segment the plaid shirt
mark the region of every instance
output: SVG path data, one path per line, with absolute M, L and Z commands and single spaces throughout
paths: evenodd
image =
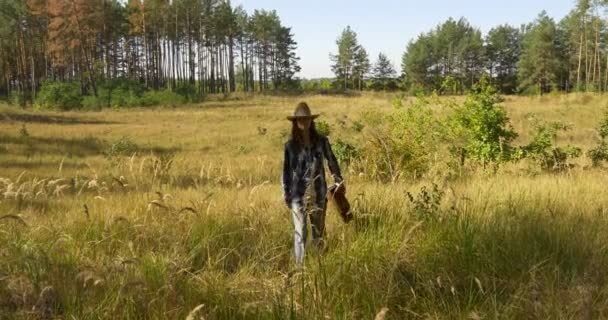
M 309 147 L 306 147 L 291 140 L 285 144 L 284 155 L 284 161 L 282 177 L 282 183 L 286 204 L 291 205 L 295 200 L 302 206 L 305 198 L 307 186 L 313 186 L 313 194 L 316 204 L 320 207 L 324 207 L 327 190 L 327 186 L 323 162 L 326 158 L 331 173 L 336 183 L 342 182 L 342 178 L 339 166 L 336 158 L 332 151 L 328 138 L 324 136 L 320 136 L 314 144 Z

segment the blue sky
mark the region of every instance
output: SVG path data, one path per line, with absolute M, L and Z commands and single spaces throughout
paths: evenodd
M 387 54 L 397 69 L 400 70 L 401 57 L 408 42 L 450 17 L 458 18 L 463 17 L 467 18 L 471 24 L 479 28 L 485 33 L 494 26 L 506 23 L 516 26 L 533 21 L 542 10 L 546 10 L 550 16 L 558 20 L 574 8 L 574 0 L 453 0 L 375 0 L 371 1 L 349 0 L 232 0 L 233 5 L 242 4 L 247 11 L 252 13 L 254 9 L 276 9 L 284 25 L 292 27 L 297 42 L 302 70 L 299 76 L 308 78 L 331 77 L 329 53 L 336 51 L 335 41 L 342 30 L 349 24 L 357 33 L 359 41 L 366 49 L 370 55 L 371 61 L 375 61 L 379 52 L 383 52 Z

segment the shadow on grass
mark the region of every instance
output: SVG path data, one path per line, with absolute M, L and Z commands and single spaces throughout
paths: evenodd
M 397 264 L 391 276 L 394 281 L 415 292 L 418 302 L 408 306 L 409 310 L 421 313 L 433 306 L 443 314 L 460 314 L 470 312 L 472 308 L 492 317 L 500 315 L 515 319 L 546 319 L 556 314 L 569 315 L 564 318 L 582 318 L 589 311 L 608 307 L 607 301 L 608 275 L 605 266 L 608 262 L 608 248 L 603 244 L 608 233 L 608 222 L 605 217 L 564 211 L 553 214 L 521 208 L 519 212 L 498 211 L 491 219 L 480 218 L 477 214 L 427 225 L 417 237 L 413 256 L 414 266 L 410 263 Z M 412 297 L 406 289 L 393 296 L 390 303 L 397 304 Z M 588 297 L 575 301 L 571 299 L 583 290 Z
M 18 145 L 22 147 L 17 150 L 4 146 L 8 154 L 29 156 L 35 154 L 49 154 L 70 155 L 78 157 L 101 154 L 106 144 L 94 137 L 75 138 L 45 137 L 0 135 L 0 144 L 13 145 Z
M 101 121 L 99 120 L 84 119 L 73 117 L 51 115 L 41 114 L 19 113 L 9 112 L 0 112 L 0 122 L 18 122 L 29 123 L 52 124 L 69 125 L 92 124 L 116 124 L 116 122 Z
M 14 136 L 0 134 L 0 150 L 5 151 L 7 154 L 21 156 L 31 156 L 36 154 L 49 155 L 66 155 L 69 157 L 78 157 L 83 158 L 89 156 L 104 155 L 108 148 L 110 143 L 91 136 L 79 138 L 48 137 L 26 136 Z M 134 151 L 140 154 L 146 154 L 165 155 L 174 154 L 182 150 L 181 148 L 173 147 L 145 146 L 137 146 Z M 17 148 L 10 146 L 18 146 Z

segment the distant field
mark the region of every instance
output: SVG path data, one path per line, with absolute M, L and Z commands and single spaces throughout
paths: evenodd
M 509 164 L 495 173 L 477 171 L 459 179 L 425 178 L 415 181 L 403 179 L 393 183 L 376 182 L 354 168 L 343 167 L 356 222 L 345 226 L 333 211 L 328 211 L 328 251 L 308 254 L 305 272 L 293 274 L 291 217 L 281 201 L 280 178 L 283 149 L 290 123 L 284 120 L 303 99 L 331 126 L 331 141 L 341 138 L 363 143 L 364 136 L 349 129 L 367 111 L 391 112 L 396 94 L 366 94 L 359 97 L 316 96 L 298 97 L 258 97 L 251 99 L 208 102 L 183 108 L 134 109 L 96 112 L 32 112 L 0 105 L 0 319 L 28 319 L 40 316 L 40 307 L 63 319 L 186 319 L 266 319 L 372 319 L 385 307 L 387 319 L 595 319 L 608 317 L 608 215 L 607 172 L 601 168 L 589 168 L 590 161 L 583 155 L 573 170 L 557 173 L 529 173 L 523 164 Z M 608 105 L 606 95 L 557 95 L 541 97 L 506 97 L 504 102 L 521 145 L 530 139 L 531 114 L 548 121 L 564 121 L 573 126 L 557 140 L 578 146 L 585 152 L 597 143 L 596 127 Z M 407 200 L 406 191 L 417 197 L 425 185 L 436 202 L 417 204 Z

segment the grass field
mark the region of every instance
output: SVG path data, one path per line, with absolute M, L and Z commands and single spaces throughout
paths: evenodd
M 404 179 L 388 184 L 373 180 L 352 167 L 343 169 L 356 221 L 345 226 L 334 211 L 328 211 L 328 248 L 324 253 L 308 251 L 305 271 L 293 273 L 291 216 L 281 200 L 280 177 L 283 149 L 290 123 L 284 120 L 299 100 L 304 100 L 332 126 L 331 140 L 342 138 L 358 141 L 364 138 L 348 128 L 367 111 L 391 112 L 394 95 L 369 94 L 358 97 L 315 96 L 301 97 L 271 97 L 211 102 L 178 109 L 137 109 L 83 113 L 31 112 L 0 106 L 0 319 L 349 319 L 608 319 L 608 195 L 605 188 L 608 174 L 603 168 L 589 168 L 590 161 L 582 156 L 574 169 L 558 173 L 530 172 L 523 163 L 505 166 L 495 173 L 478 170 L 456 179 L 429 176 L 415 181 Z M 606 96 L 566 95 L 537 98 L 507 97 L 504 103 L 522 144 L 529 140 L 530 116 L 571 123 L 573 128 L 558 139 L 578 146 L 585 151 L 597 144 L 596 128 L 608 103 Z M 411 202 L 405 194 L 419 195 L 425 186 L 431 201 Z

